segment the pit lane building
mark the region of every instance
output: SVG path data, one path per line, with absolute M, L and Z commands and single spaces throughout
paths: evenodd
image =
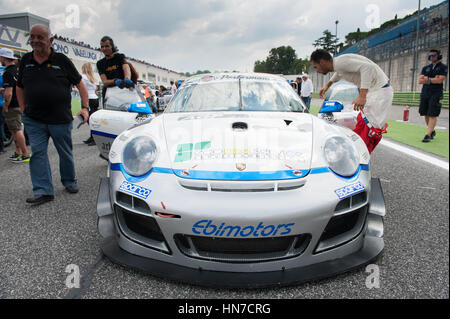
M 13 50 L 15 54 L 22 55 L 32 50 L 29 41 L 28 33 L 32 26 L 39 23 L 50 26 L 50 20 L 30 13 L 16 13 L 10 14 L 0 15 L 0 47 L 8 48 Z M 101 51 L 81 42 L 64 38 L 60 36 L 55 36 L 53 43 L 53 49 L 57 52 L 62 53 L 70 58 L 80 73 L 82 65 L 87 62 L 92 63 L 94 70 L 96 70 L 96 62 L 104 57 Z M 139 80 L 147 82 L 152 82 L 158 85 L 170 86 L 170 81 L 185 80 L 185 75 L 147 62 L 128 57 L 129 60 L 139 74 Z

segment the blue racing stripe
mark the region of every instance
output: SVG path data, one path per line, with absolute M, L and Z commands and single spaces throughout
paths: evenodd
M 301 170 L 302 174 L 301 176 L 294 175 L 293 170 L 258 172 L 238 172 L 216 171 L 210 171 L 190 170 L 188 175 L 182 174 L 183 170 L 177 169 L 154 167 L 147 173 L 141 176 L 132 176 L 126 172 L 122 164 L 110 164 L 110 170 L 121 171 L 126 179 L 131 182 L 138 182 L 148 177 L 152 173 L 174 174 L 179 177 L 187 179 L 212 180 L 225 180 L 248 181 L 280 180 L 282 180 L 303 178 L 310 174 L 317 174 L 332 173 L 336 176 L 347 181 L 351 181 L 358 177 L 361 170 L 365 170 L 366 171 L 370 169 L 370 165 L 360 165 L 356 173 L 352 176 L 346 177 L 338 175 L 327 167 L 314 168 L 310 170 Z
M 115 139 L 117 136 L 118 135 L 109 134 L 104 132 L 92 130 L 91 131 L 92 134 L 106 137 Z
M 190 170 L 188 175 L 183 175 L 182 172 L 184 170 L 173 170 L 174 173 L 179 177 L 187 179 L 215 180 L 225 180 L 248 181 L 280 180 L 295 179 L 302 178 L 309 174 L 309 170 L 301 170 L 302 174 L 301 176 L 295 175 L 292 170 L 276 171 L 268 171 L 262 172 L 258 171 L 250 172 L 239 172 L 217 171 L 208 171 Z

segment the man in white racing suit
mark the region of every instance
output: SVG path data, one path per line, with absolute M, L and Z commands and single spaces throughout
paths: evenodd
M 330 81 L 318 92 L 321 98 L 333 83 L 343 79 L 353 83 L 359 87 L 360 94 L 352 103 L 356 111 L 360 111 L 354 131 L 363 139 L 370 154 L 382 138 L 382 134 L 386 132 L 387 125 L 386 120 L 389 110 L 392 105 L 393 95 L 393 90 L 389 83 L 389 79 L 379 66 L 374 62 L 363 56 L 355 54 L 345 54 L 334 58 L 325 50 L 320 49 L 313 52 L 311 55 L 310 61 L 317 72 L 324 74 L 331 72 L 335 72 Z

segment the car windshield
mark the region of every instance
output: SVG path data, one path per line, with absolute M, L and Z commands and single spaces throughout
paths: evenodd
M 134 89 L 130 90 L 131 89 L 121 89 L 117 87 L 112 87 L 107 89 L 105 96 L 105 109 L 112 110 L 123 111 L 127 111 L 130 104 L 138 102 L 143 102 L 146 100 L 139 94 L 138 90 Z
M 288 83 L 282 79 L 278 79 L 270 77 L 248 76 L 234 76 L 220 75 L 218 76 L 205 76 L 199 79 L 195 79 L 187 82 L 181 86 L 167 108 L 165 112 L 194 112 L 217 111 L 257 111 L 290 112 L 305 112 L 306 108 L 296 93 Z
M 358 87 L 354 84 L 350 82 L 345 81 L 344 79 L 333 84 L 327 92 L 325 97 L 325 101 L 331 100 L 332 101 L 337 101 L 341 102 L 344 106 L 344 111 L 352 111 L 353 107 L 352 102 L 359 96 L 359 92 Z

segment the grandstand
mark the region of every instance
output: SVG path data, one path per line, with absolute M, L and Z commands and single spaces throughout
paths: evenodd
M 417 85 L 417 79 L 423 66 L 429 64 L 427 57 L 429 49 L 434 48 L 440 49 L 443 56 L 443 63 L 448 64 L 449 13 L 449 1 L 447 0 L 439 4 L 431 7 L 416 14 L 402 21 L 397 25 L 388 27 L 360 41 L 337 55 L 352 53 L 360 54 L 367 57 L 375 62 L 381 67 L 391 80 L 391 84 L 396 92 L 416 92 L 421 90 L 421 85 Z M 312 70 L 311 74 L 315 87 L 322 87 L 329 79 L 331 75 L 325 76 L 318 74 Z M 416 63 L 414 55 L 417 43 L 418 57 Z M 448 91 L 448 78 L 444 84 L 445 90 Z M 419 16 L 419 28 L 417 28 L 417 19 Z

